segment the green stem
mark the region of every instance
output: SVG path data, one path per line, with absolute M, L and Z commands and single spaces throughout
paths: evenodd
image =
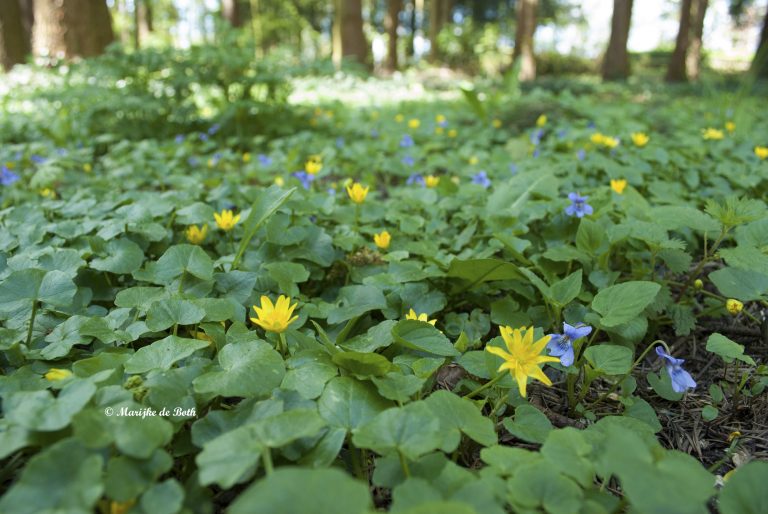
M 269 447 L 265 447 L 262 453 L 262 460 L 265 471 L 268 476 L 271 475 L 274 469 L 273 463 L 271 455 L 271 451 Z
M 501 380 L 505 376 L 502 372 L 488 382 L 467 394 L 462 397 L 469 399 L 475 396 L 481 392 L 491 387 Z
M 32 309 L 30 319 L 28 332 L 26 340 L 26 345 L 29 346 L 31 342 L 34 324 L 38 307 L 38 303 L 36 300 L 33 302 Z
M 288 347 L 286 338 L 284 333 L 280 332 L 278 335 L 280 343 L 280 351 L 282 354 L 287 355 L 288 353 Z
M 706 238 L 705 241 L 705 249 L 703 257 L 697 266 L 689 276 L 677 296 L 676 301 L 679 301 L 683 296 L 692 283 L 698 276 L 704 266 L 711 258 L 714 255 L 717 248 L 724 239 L 728 232 L 728 229 L 724 227 L 722 230 L 720 235 L 711 248 L 707 249 L 706 246 Z
M 404 474 L 406 478 L 410 478 L 411 475 L 407 460 L 401 452 L 398 452 L 399 457 L 401 466 Z

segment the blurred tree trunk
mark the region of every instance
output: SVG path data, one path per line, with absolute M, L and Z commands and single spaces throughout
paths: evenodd
M 33 49 L 36 55 L 70 58 L 100 55 L 108 45 L 114 41 L 114 35 L 111 23 L 111 17 L 105 0 L 35 0 L 34 5 Z
M 698 80 L 700 73 L 703 44 L 703 33 L 704 21 L 708 5 L 708 0 L 692 0 L 691 9 L 691 27 L 689 39 L 689 44 L 686 59 L 686 71 L 688 79 L 693 80 Z
M 222 14 L 225 20 L 234 28 L 240 28 L 245 24 L 248 18 L 247 9 L 249 5 L 239 0 L 222 0 L 221 2 Z
M 678 34 L 677 33 L 676 44 L 667 69 L 666 78 L 667 82 L 683 82 L 687 81 L 686 66 L 686 57 L 689 43 L 691 28 L 691 5 L 693 0 L 683 0 L 682 2 Z
M 766 8 L 766 13 L 764 19 L 759 41 L 757 49 L 750 68 L 751 72 L 756 74 L 759 76 L 768 77 L 768 8 Z
M 536 15 L 538 0 L 517 0 L 517 12 L 516 16 L 517 22 L 513 60 L 515 63 L 520 60 L 520 69 L 518 77 L 520 81 L 529 81 L 535 79 L 536 73 L 536 66 L 533 45 L 533 38 L 536 28 Z
M 5 70 L 10 70 L 14 65 L 23 63 L 30 49 L 28 40 L 25 33 L 21 7 L 18 0 L 5 0 L 4 7 L 0 9 L 0 63 Z
M 24 30 L 27 43 L 31 52 L 32 44 L 32 29 L 34 22 L 34 9 L 33 0 L 20 0 L 21 13 Z
M 629 59 L 627 48 L 627 43 L 631 25 L 631 17 L 633 5 L 633 0 L 614 0 L 614 4 L 611 27 L 611 32 L 609 44 L 604 57 L 602 73 L 603 80 L 624 80 L 628 77 L 630 72 Z
M 399 14 L 403 6 L 402 0 L 388 0 L 387 7 L 387 11 L 385 21 L 385 26 L 388 36 L 388 47 L 386 63 L 386 69 L 391 72 L 398 70 L 398 62 L 397 47 L 398 37 L 397 32 L 398 26 Z
M 430 0 L 429 5 L 429 37 L 430 45 L 429 62 L 435 62 L 439 59 L 438 36 L 443 27 L 447 17 L 448 4 L 447 0 Z
M 368 45 L 363 31 L 362 0 L 335 0 L 335 7 L 333 33 L 333 61 L 337 68 L 341 67 L 343 58 L 351 57 L 363 65 L 368 63 Z
M 154 22 L 152 6 L 152 0 L 135 0 L 138 2 L 139 16 L 139 31 L 141 39 L 144 40 L 154 31 Z

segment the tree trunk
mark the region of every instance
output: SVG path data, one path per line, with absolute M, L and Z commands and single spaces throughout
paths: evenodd
M 536 15 L 538 0 L 517 0 L 517 22 L 513 60 L 515 62 L 520 61 L 520 69 L 518 77 L 520 81 L 529 81 L 535 79 L 536 73 L 536 66 L 533 45 L 533 38 L 536 28 Z
M 245 23 L 242 14 L 242 6 L 239 0 L 221 0 L 222 16 L 233 28 L 239 28 Z
M 368 45 L 363 31 L 362 0 L 335 0 L 335 9 L 333 33 L 333 61 L 337 68 L 341 67 L 343 58 L 350 57 L 362 64 L 368 64 Z
M 29 43 L 26 37 L 23 23 L 21 6 L 17 0 L 7 0 L 4 6 L 0 11 L 0 63 L 5 70 L 10 70 L 13 66 L 24 62 L 26 57 L 29 52 Z
M 397 32 L 398 26 L 399 14 L 403 6 L 402 0 L 388 0 L 385 22 L 385 26 L 388 37 L 388 47 L 386 63 L 386 67 L 387 71 L 393 72 L 398 69 L 398 60 L 397 47 L 398 37 Z
M 36 55 L 62 58 L 87 57 L 101 54 L 108 45 L 115 40 L 111 24 L 111 17 L 105 0 L 35 0 L 34 5 L 35 24 L 33 28 L 33 48 Z
M 24 30 L 28 48 L 31 50 L 32 46 L 32 29 L 34 22 L 34 9 L 33 0 L 20 0 L 21 13 Z
M 429 62 L 435 62 L 439 59 L 438 37 L 447 17 L 446 12 L 448 8 L 447 1 L 445 0 L 430 0 L 429 7 L 429 17 L 428 21 L 429 27 L 429 37 L 430 45 Z
M 704 21 L 708 4 L 708 0 L 692 0 L 691 9 L 691 26 L 689 40 L 688 50 L 686 58 L 686 71 L 688 79 L 693 80 L 698 80 L 700 73 L 701 61 L 703 45 L 703 33 Z
M 764 19 L 759 41 L 750 69 L 751 72 L 759 76 L 768 77 L 768 8 L 766 8 L 766 13 Z
M 611 26 L 611 32 L 609 44 L 604 57 L 602 73 L 603 80 L 624 80 L 629 76 L 630 70 L 627 44 L 631 23 L 631 17 L 633 5 L 633 0 L 614 0 L 614 5 Z
M 682 2 L 679 26 L 678 34 L 676 40 L 676 45 L 667 68 L 666 80 L 669 82 L 683 82 L 687 81 L 686 65 L 686 56 L 689 43 L 691 28 L 691 5 L 693 0 L 683 0 Z

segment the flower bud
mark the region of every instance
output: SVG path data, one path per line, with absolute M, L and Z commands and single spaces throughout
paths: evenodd
M 726 302 L 726 310 L 733 315 L 737 315 L 742 311 L 743 307 L 743 303 L 735 299 L 728 299 Z
M 700 279 L 696 279 L 693 284 L 696 291 L 697 290 L 701 290 L 703 287 L 703 281 Z

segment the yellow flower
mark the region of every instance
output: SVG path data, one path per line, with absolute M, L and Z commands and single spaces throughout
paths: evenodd
M 478 164 L 479 160 L 478 157 L 474 156 L 473 156 L 469 158 L 468 162 L 470 165 L 474 165 Z
M 453 138 L 457 137 L 458 134 L 456 129 L 450 129 L 447 134 L 448 137 Z
M 753 149 L 755 154 L 759 159 L 764 160 L 768 158 L 768 147 L 757 146 Z
M 73 374 L 71 371 L 64 369 L 51 368 L 48 372 L 46 372 L 44 376 L 47 380 L 52 381 L 57 381 L 66 379 L 72 376 Z
M 266 296 L 261 296 L 261 307 L 253 306 L 258 318 L 250 318 L 252 322 L 271 332 L 280 333 L 285 331 L 291 323 L 298 319 L 298 316 L 290 317 L 297 305 L 297 304 L 290 305 L 291 297 L 280 295 L 274 305 L 270 299 Z
M 619 140 L 616 138 L 608 136 L 603 137 L 603 145 L 608 148 L 614 148 L 619 145 Z
M 438 185 L 440 181 L 440 177 L 432 175 L 427 175 L 425 178 L 425 183 L 426 187 L 430 188 L 434 188 Z
M 125 502 L 110 501 L 109 506 L 109 510 L 108 514 L 125 514 L 136 504 L 136 500 L 132 499 Z
M 245 152 L 242 156 L 242 161 L 245 163 L 249 163 L 251 160 L 251 155 L 249 152 Z
M 730 133 L 732 133 L 735 131 L 736 127 L 735 123 L 732 121 L 727 121 L 725 124 L 725 126 L 726 130 Z
M 593 144 L 598 145 L 603 145 L 606 135 L 605 137 L 602 133 L 596 132 L 598 133 L 595 133 L 590 136 L 590 140 Z
M 438 123 L 444 123 L 447 119 L 444 115 L 440 114 L 439 114 L 435 117 L 435 121 Z
M 389 247 L 391 240 L 391 236 L 388 231 L 385 230 L 379 233 L 374 234 L 374 241 L 377 247 L 381 249 L 386 249 Z
M 492 122 L 492 126 L 497 129 L 501 127 L 502 125 L 502 121 L 499 119 L 494 119 Z
M 398 123 L 402 123 L 404 120 L 404 115 L 400 114 L 397 114 L 394 119 Z
M 305 171 L 309 174 L 314 175 L 318 173 L 322 169 L 322 165 L 321 156 L 317 155 L 314 155 L 309 157 L 305 164 Z
M 406 315 L 406 319 L 411 320 L 416 320 L 429 323 L 434 326 L 437 320 L 435 319 L 429 321 L 428 316 L 426 313 L 421 313 L 417 315 L 415 311 L 411 308 Z
M 706 140 L 721 140 L 724 138 L 724 134 L 722 130 L 717 129 L 709 127 L 703 131 L 703 138 Z
M 54 190 L 50 188 L 44 188 L 39 191 L 39 194 L 43 197 L 48 198 L 55 199 L 57 195 L 56 194 L 55 190 Z
M 229 231 L 233 229 L 235 225 L 239 222 L 240 218 L 240 214 L 234 215 L 233 211 L 225 209 L 220 213 L 214 213 L 214 216 L 217 226 L 221 229 L 225 231 Z
M 88 173 L 92 172 L 92 165 L 89 163 L 85 163 L 83 166 L 83 168 L 84 172 Z
M 527 377 L 535 378 L 548 386 L 552 385 L 551 381 L 542 371 L 538 364 L 550 362 L 559 362 L 559 358 L 541 354 L 550 339 L 549 335 L 543 337 L 534 343 L 533 338 L 534 328 L 513 329 L 507 326 L 500 326 L 500 331 L 508 352 L 498 347 L 486 346 L 487 351 L 505 360 L 498 369 L 499 372 L 508 370 L 518 383 L 520 395 L 526 398 Z M 525 336 L 521 333 L 525 329 Z
M 439 126 L 435 128 L 435 134 L 440 135 L 442 135 L 444 132 L 444 128 Z
M 351 185 L 347 185 L 346 189 L 350 198 L 354 203 L 359 204 L 363 203 L 369 191 L 369 186 L 363 187 L 360 183 L 356 182 Z
M 410 119 L 408 123 L 408 127 L 412 129 L 416 129 L 419 128 L 420 124 L 420 120 L 418 119 L 412 118 L 414 119 Z
M 734 299 L 727 299 L 726 304 L 726 308 L 731 315 L 736 315 L 740 313 L 743 308 L 743 304 L 741 301 Z
M 548 120 L 546 115 L 545 114 L 541 114 L 536 120 L 536 124 L 538 127 L 542 127 L 546 124 Z
M 205 239 L 207 234 L 208 229 L 208 225 L 204 224 L 200 229 L 195 225 L 188 226 L 185 232 L 187 240 L 191 243 L 198 245 L 202 243 Z
M 284 186 L 285 182 L 284 178 L 280 176 L 279 176 L 274 179 L 274 184 L 278 185 L 280 187 Z
M 213 159 L 209 159 L 207 164 L 209 168 L 213 168 L 215 165 L 215 161 Z
M 624 191 L 627 185 L 627 179 L 611 179 L 610 182 L 611 189 L 618 194 L 623 194 Z
M 648 143 L 650 139 L 648 135 L 642 132 L 631 133 L 631 138 L 635 146 L 640 147 L 644 147 Z
M 733 440 L 742 436 L 742 433 L 739 431 L 734 431 L 730 433 L 727 438 L 727 442 L 732 442 Z
M 736 468 L 734 468 L 725 473 L 722 478 L 723 482 L 727 482 L 732 476 L 733 474 L 736 470 Z

